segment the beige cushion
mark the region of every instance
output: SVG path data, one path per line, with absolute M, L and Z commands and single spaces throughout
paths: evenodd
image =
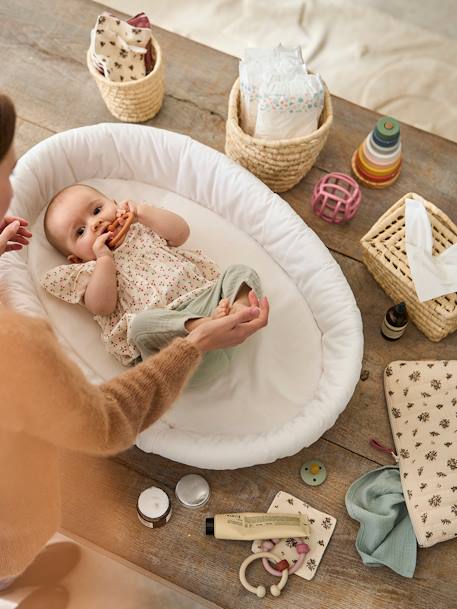
M 405 500 L 419 545 L 426 547 L 457 536 L 457 361 L 394 361 L 385 368 L 384 383 L 390 421 L 397 452 Z

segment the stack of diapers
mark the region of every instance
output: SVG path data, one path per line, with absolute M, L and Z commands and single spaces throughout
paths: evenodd
M 389 466 L 370 472 L 354 483 L 347 493 L 346 502 L 349 514 L 362 523 L 356 546 L 366 564 L 385 564 L 403 575 L 411 577 L 414 571 L 417 544 L 424 548 L 457 537 L 457 388 L 457 360 L 444 361 L 396 361 L 385 367 L 384 382 L 389 417 L 395 444 L 398 467 Z M 394 514 L 390 528 L 386 528 L 387 513 Z M 367 534 L 369 522 L 372 530 Z
M 280 45 L 272 49 L 261 49 L 249 48 L 245 50 L 244 60 L 239 64 L 240 84 L 240 109 L 241 127 L 244 132 L 257 138 L 277 140 L 305 136 L 316 130 L 324 104 L 324 86 L 320 75 L 309 74 L 303 62 L 300 48 L 285 48 Z

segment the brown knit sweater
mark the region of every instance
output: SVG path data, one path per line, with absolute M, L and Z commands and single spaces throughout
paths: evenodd
M 110 455 L 132 446 L 137 434 L 159 418 L 177 397 L 189 376 L 201 360 L 200 352 L 188 341 L 179 338 L 158 354 L 103 385 L 92 385 L 87 381 L 78 367 L 63 354 L 47 321 L 23 316 L 3 309 L 0 313 L 0 578 L 17 575 L 27 566 L 58 527 L 60 519 L 59 451 L 63 448 L 95 455 Z

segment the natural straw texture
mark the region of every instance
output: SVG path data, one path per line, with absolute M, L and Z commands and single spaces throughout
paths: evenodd
M 423 200 L 432 226 L 433 242 L 433 254 L 437 255 L 457 242 L 457 226 L 438 208 L 415 193 L 407 193 L 383 215 L 382 215 L 360 242 L 364 248 L 363 259 L 368 269 L 387 294 L 397 303 L 402 301 L 406 303 L 409 316 L 419 329 L 432 341 L 438 342 L 457 329 L 457 294 L 453 293 L 422 303 L 418 301 L 415 288 L 411 276 L 405 248 L 405 199 L 412 198 Z
M 271 140 L 255 138 L 247 134 L 241 129 L 239 120 L 240 100 L 239 78 L 232 87 L 229 99 L 228 116 L 226 127 L 225 153 L 253 173 L 275 192 L 285 192 L 297 184 L 308 172 L 315 162 L 327 139 L 333 119 L 333 115 L 330 95 L 325 84 L 324 106 L 319 122 L 319 126 L 317 130 L 306 136 L 281 140 Z
M 87 66 L 97 85 L 108 109 L 118 119 L 125 122 L 142 122 L 152 118 L 160 111 L 164 95 L 164 70 L 161 49 L 155 38 L 151 37 L 154 51 L 155 61 L 153 70 L 143 78 L 134 81 L 124 82 L 111 81 L 98 72 L 92 63 L 90 51 L 87 52 Z

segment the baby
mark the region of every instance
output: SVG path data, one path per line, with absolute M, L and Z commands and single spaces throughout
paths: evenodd
M 243 265 L 230 266 L 222 275 L 216 264 L 200 251 L 178 249 L 189 237 L 189 226 L 181 216 L 150 204 L 125 201 L 119 204 L 94 188 L 81 184 L 75 184 L 57 193 L 48 205 L 44 220 L 45 233 L 50 243 L 67 258 L 68 262 L 45 273 L 41 280 L 42 286 L 53 295 L 71 303 L 84 305 L 94 316 L 102 331 L 102 339 L 108 351 L 124 365 L 128 365 L 159 350 L 177 336 L 184 336 L 199 324 L 206 323 L 209 319 L 225 316 L 253 303 L 261 291 L 259 277 L 255 271 Z M 107 227 L 118 217 L 120 223 L 126 211 L 133 213 L 134 220 L 121 244 L 113 250 L 108 246 L 112 234 Z M 208 353 L 197 374 L 199 378 L 215 378 L 228 357 L 227 352 Z

